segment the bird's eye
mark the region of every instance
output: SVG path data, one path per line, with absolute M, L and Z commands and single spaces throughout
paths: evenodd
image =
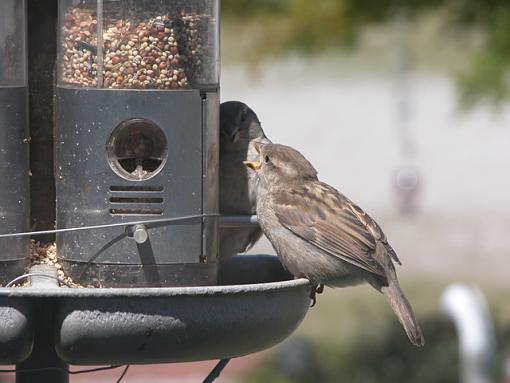
M 264 159 L 264 160 L 266 164 L 270 162 L 270 160 L 269 156 L 266 155 Z
M 244 112 L 241 117 L 241 123 L 243 123 L 247 120 L 248 114 L 245 112 Z

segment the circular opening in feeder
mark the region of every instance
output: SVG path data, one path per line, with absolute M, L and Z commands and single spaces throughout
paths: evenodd
M 126 179 L 135 181 L 148 179 L 156 175 L 163 167 L 167 159 L 167 142 L 164 134 L 160 127 L 153 122 L 149 120 L 141 118 L 133 118 L 120 123 L 113 131 L 107 143 L 107 156 L 110 166 L 115 173 Z

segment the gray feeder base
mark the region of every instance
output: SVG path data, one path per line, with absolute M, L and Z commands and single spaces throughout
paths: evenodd
M 0 321 L 17 325 L 0 326 L 0 364 L 22 363 L 33 368 L 36 364 L 32 359 L 33 335 L 35 324 L 41 317 L 51 318 L 54 344 L 47 347 L 55 350 L 61 362 L 78 365 L 141 364 L 183 362 L 238 357 L 266 349 L 280 342 L 291 334 L 302 321 L 310 305 L 310 283 L 305 279 L 294 280 L 284 270 L 275 256 L 238 256 L 221 265 L 219 274 L 220 286 L 171 288 L 132 288 L 74 289 L 53 287 L 45 288 L 0 288 Z M 47 305 L 54 315 L 43 315 L 39 311 Z

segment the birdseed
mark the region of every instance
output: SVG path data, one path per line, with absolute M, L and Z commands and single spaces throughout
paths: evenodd
M 66 284 L 74 288 L 83 288 L 85 287 L 90 288 L 95 286 L 89 285 L 85 286 L 74 282 L 71 277 L 65 275 L 62 266 L 59 262 L 57 257 L 56 244 L 54 243 L 41 243 L 32 239 L 30 242 L 30 251 L 29 262 L 26 269 L 27 274 L 32 266 L 40 264 L 46 264 L 55 267 L 57 270 L 58 277 L 62 279 Z M 27 279 L 26 281 L 15 286 L 17 287 L 26 287 L 30 285 Z M 65 286 L 64 284 L 60 284 L 61 286 Z
M 185 89 L 194 84 L 205 80 L 205 62 L 209 54 L 204 39 L 207 35 L 212 18 L 208 15 L 191 11 L 174 14 L 170 12 L 150 18 L 133 17 L 129 19 L 124 17 L 116 10 L 104 10 L 102 41 L 102 49 L 98 49 L 98 23 L 96 11 L 91 9 L 74 7 L 67 10 L 62 28 L 62 57 L 61 76 L 64 83 L 90 87 L 126 89 Z

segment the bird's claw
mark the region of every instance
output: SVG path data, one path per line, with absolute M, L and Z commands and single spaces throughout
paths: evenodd
M 323 293 L 324 289 L 324 285 L 322 284 L 318 284 L 320 285 L 312 285 L 312 288 L 310 294 L 310 298 L 312 302 L 310 306 L 310 308 L 315 306 L 317 300 L 316 298 L 316 294 L 320 294 Z
M 316 290 L 313 288 L 310 294 L 311 304 L 310 303 L 310 308 L 314 307 L 316 303 Z

